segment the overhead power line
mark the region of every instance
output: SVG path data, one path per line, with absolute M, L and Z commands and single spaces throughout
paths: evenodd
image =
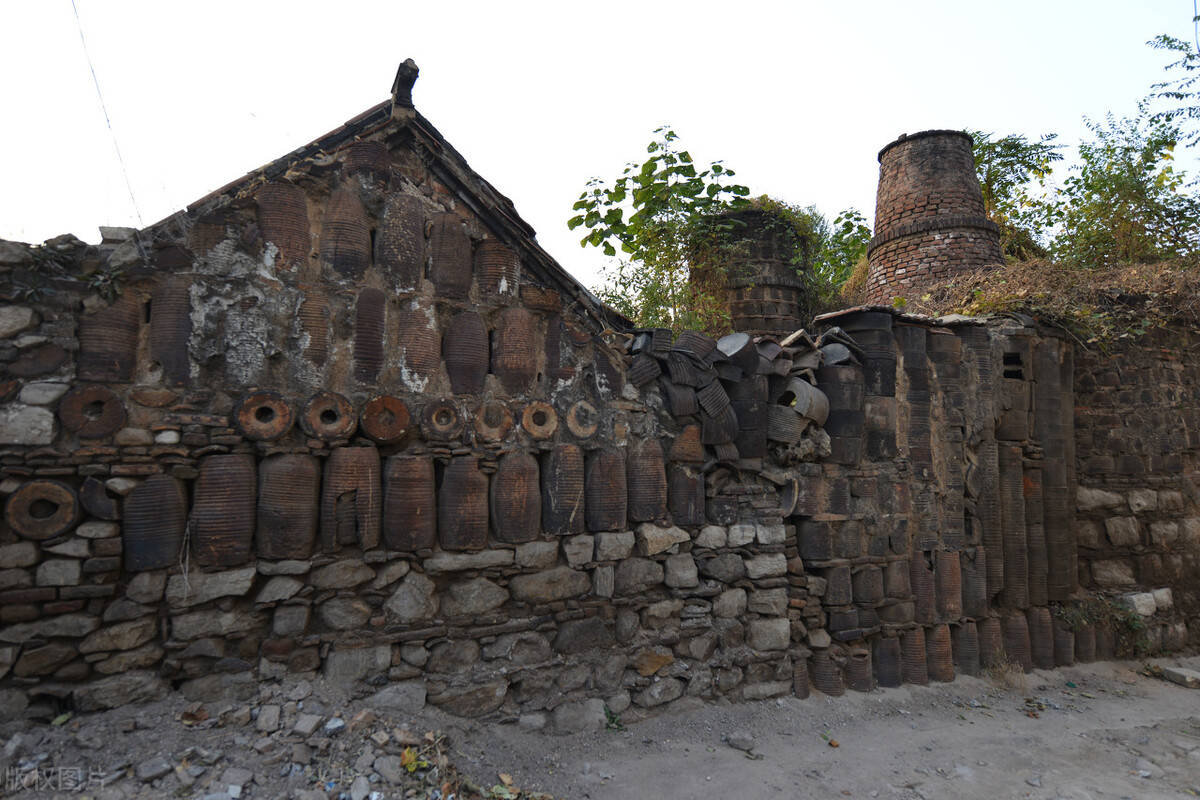
M 109 116 L 96 73 L 88 48 L 75 0 L 71 0 L 71 3 L 85 56 L 99 100 L 102 112 L 111 137 L 130 200 L 138 220 L 139 227 L 145 227 L 132 187 L 126 166 Z

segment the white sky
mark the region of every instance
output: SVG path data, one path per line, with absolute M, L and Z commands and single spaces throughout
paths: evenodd
M 76 0 L 85 35 L 144 223 L 153 223 L 227 182 L 323 134 L 388 96 L 396 65 L 411 56 L 422 70 L 413 94 L 416 106 L 537 230 L 541 244 L 589 287 L 604 260 L 594 248 L 582 250 L 564 222 L 589 176 L 614 177 L 627 161 L 641 159 L 654 127 L 670 122 L 698 162 L 721 158 L 751 190 L 833 213 L 852 205 L 872 217 L 879 149 L 900 133 L 932 128 L 969 128 L 1032 135 L 1053 131 L 1072 144 L 1084 134 L 1081 117 L 1130 112 L 1170 59 L 1143 44 L 1160 32 L 1191 39 L 1193 4 L 1185 0 L 1057 0 L 850 2 L 519 2 L 359 1 L 320 2 Z M 0 149 L 6 160 L 0 198 L 0 238 L 37 242 L 66 231 L 94 243 L 98 225 L 137 225 L 81 46 L 69 0 L 0 0 Z

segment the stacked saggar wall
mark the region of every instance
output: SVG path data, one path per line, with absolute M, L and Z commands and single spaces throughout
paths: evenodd
M 1147 648 L 1175 649 L 1200 643 L 1200 497 L 1197 491 L 1197 454 L 1200 447 L 1200 400 L 1197 396 L 1200 372 L 1190 355 L 1199 342 L 1194 332 L 1182 329 L 1164 329 L 1104 347 L 1078 348 L 1075 355 L 1077 496 L 1079 574 L 1082 586 L 1115 598 L 1146 618 Z
M 0 428 L 5 520 L 0 536 L 0 695 L 9 711 L 53 697 L 86 709 L 154 695 L 172 681 L 196 697 L 245 692 L 254 680 L 317 671 L 337 681 L 385 684 L 454 713 L 515 719 L 550 714 L 559 729 L 604 723 L 603 705 L 631 717 L 685 697 L 755 698 L 806 689 L 806 621 L 822 623 L 787 518 L 805 486 L 820 494 L 815 462 L 829 446 L 819 424 L 769 400 L 770 381 L 808 383 L 821 356 L 803 341 L 790 348 L 735 337 L 727 355 L 702 335 L 602 334 L 617 321 L 548 262 L 505 201 L 468 169 L 425 121 L 383 108 L 326 138 L 143 232 L 109 232 L 115 240 L 93 248 L 67 238 L 38 249 L 5 243 L 5 391 Z M 110 300 L 95 291 L 97 279 L 120 271 L 120 293 Z

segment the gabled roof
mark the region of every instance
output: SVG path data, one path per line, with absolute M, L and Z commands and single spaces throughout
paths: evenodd
M 524 275 L 561 295 L 565 308 L 590 321 L 597 332 L 605 328 L 631 329 L 631 323 L 592 294 L 537 243 L 535 230 L 518 215 L 512 202 L 472 169 L 462 156 L 412 104 L 411 91 L 419 70 L 410 58 L 400 65 L 390 99 L 380 103 L 311 142 L 219 188 L 180 211 L 146 228 L 139 238 L 144 242 L 176 238 L 190 227 L 189 221 L 224 207 L 236 199 L 248 197 L 264 182 L 282 178 L 293 170 L 321 161 L 345 144 L 371 136 L 398 137 L 417 152 L 433 174 L 490 229 L 491 233 L 520 255 Z

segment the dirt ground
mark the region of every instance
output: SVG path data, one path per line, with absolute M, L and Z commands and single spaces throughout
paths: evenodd
M 0 724 L 5 795 L 34 798 L 300 798 L 433 798 L 443 800 L 477 797 L 649 798 L 1064 798 L 1172 798 L 1200 796 L 1200 692 L 1140 674 L 1141 662 L 1115 662 L 984 679 L 961 677 L 951 684 L 884 690 L 829 699 L 820 695 L 740 704 L 696 705 L 616 729 L 564 736 L 524 730 L 517 725 L 476 723 L 428 710 L 412 715 L 380 714 L 318 682 L 258 687 L 258 696 L 242 702 L 195 705 L 178 695 L 144 706 L 36 723 L 12 721 Z M 320 726 L 307 737 L 293 732 L 301 714 L 320 716 Z M 1200 668 L 1200 657 L 1157 659 L 1158 664 Z M 414 771 L 400 767 L 415 757 Z

